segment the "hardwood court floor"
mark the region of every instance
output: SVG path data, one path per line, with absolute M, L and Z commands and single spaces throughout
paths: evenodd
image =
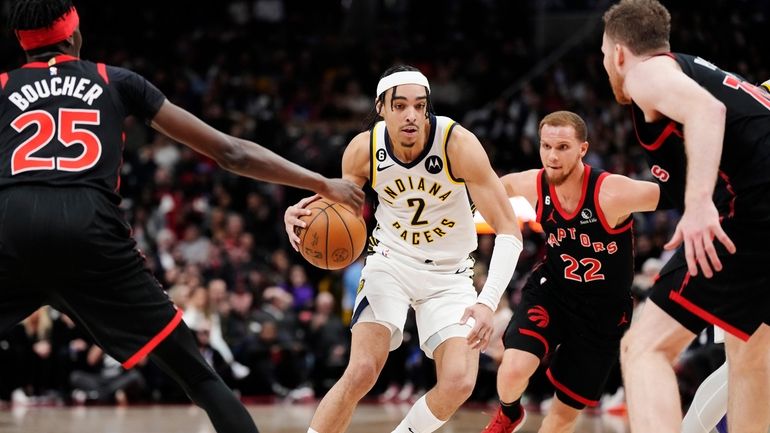
M 134 407 L 16 407 L 0 410 L 0 433 L 210 433 L 215 433 L 203 411 L 193 406 L 138 406 Z M 261 433 L 305 433 L 316 404 L 275 404 L 271 405 L 251 405 L 247 407 L 256 421 Z M 389 433 L 400 421 L 408 409 L 409 405 L 383 404 L 363 404 L 358 407 L 348 433 Z M 493 407 L 463 407 L 438 433 L 478 433 L 486 424 Z M 575 433 L 629 433 L 627 417 L 608 415 L 582 414 Z M 542 419 L 542 415 L 531 412 L 521 433 L 536 433 Z

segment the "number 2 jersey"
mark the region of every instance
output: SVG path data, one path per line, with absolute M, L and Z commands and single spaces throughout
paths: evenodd
M 83 186 L 93 187 L 103 192 L 114 202 L 119 202 L 120 173 L 124 140 L 123 123 L 126 116 L 133 115 L 145 121 L 154 118 L 166 97 L 153 85 L 137 74 L 125 69 L 82 60 L 66 55 L 59 55 L 46 62 L 32 62 L 12 71 L 0 74 L 0 189 L 18 185 Z
M 758 215 L 754 212 L 744 212 L 756 205 L 748 202 L 742 203 L 741 199 L 750 188 L 770 186 L 770 97 L 762 90 L 743 80 L 740 76 L 722 70 L 702 58 L 680 53 L 664 53 L 677 61 L 683 72 L 725 105 L 727 109 L 723 144 L 718 176 L 713 199 L 721 215 L 726 217 L 741 216 L 749 220 L 770 221 L 770 215 Z M 678 210 L 683 210 L 686 180 L 686 157 L 683 128 L 681 124 L 665 117 L 649 123 L 645 121 L 644 114 L 636 104 L 632 104 L 632 115 L 637 138 L 644 150 L 651 172 L 661 187 L 661 198 L 668 199 Z
M 581 198 L 575 210 L 570 215 L 562 208 L 555 190 L 547 181 L 543 168 L 537 174 L 538 195 L 537 206 L 537 220 L 544 230 L 547 245 L 546 254 L 539 268 L 548 277 L 556 279 L 554 286 L 566 295 L 596 295 L 610 298 L 627 297 L 633 280 L 634 272 L 633 217 L 629 217 L 615 228 L 610 227 L 598 203 L 601 185 L 609 173 L 584 164 L 584 172 Z
M 370 146 L 371 151 L 370 184 L 377 193 L 379 201 L 375 214 L 377 225 L 373 232 L 371 242 L 374 249 L 386 249 L 415 259 L 423 263 L 458 262 L 468 257 L 477 247 L 477 238 L 471 202 L 464 182 L 452 176 L 450 164 L 446 152 L 446 147 L 456 122 L 446 117 L 430 115 L 430 136 L 421 154 L 411 163 L 403 163 L 394 157 L 392 145 L 384 121 L 377 122 L 371 131 Z

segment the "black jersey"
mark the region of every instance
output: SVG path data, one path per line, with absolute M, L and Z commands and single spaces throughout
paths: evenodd
M 699 57 L 677 53 L 668 53 L 680 66 L 684 73 L 690 77 L 724 104 L 727 110 L 723 146 L 718 179 L 714 194 L 714 201 L 722 216 L 733 216 L 736 195 L 754 186 L 770 184 L 770 100 L 764 92 L 743 80 L 740 76 L 720 69 Z M 647 123 L 641 110 L 636 104 L 632 104 L 632 115 L 637 138 L 644 150 L 653 176 L 657 179 L 663 194 L 679 209 L 683 209 L 686 180 L 686 158 L 682 125 L 667 118 Z
M 537 179 L 538 188 L 537 221 L 541 224 L 547 239 L 547 249 L 542 265 L 550 276 L 559 280 L 554 286 L 567 294 L 571 293 L 599 295 L 617 299 L 618 296 L 628 296 L 634 274 L 633 221 L 632 216 L 615 228 L 610 228 L 598 203 L 599 192 L 603 181 L 610 173 L 589 167 L 586 163 L 584 170 L 582 194 L 580 201 L 573 214 L 569 215 L 561 206 L 554 188 L 548 184 L 543 168 L 538 172 Z
M 125 69 L 84 61 L 68 55 L 59 55 L 46 62 L 29 63 L 16 70 L 0 74 L 0 189 L 12 186 L 27 184 L 59 186 L 89 186 L 103 191 L 114 201 L 118 201 L 119 175 L 124 140 L 123 123 L 126 116 L 133 115 L 143 120 L 152 120 L 166 97 L 155 87 L 137 74 Z

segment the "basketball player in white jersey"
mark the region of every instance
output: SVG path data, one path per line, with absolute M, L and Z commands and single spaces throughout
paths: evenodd
M 477 377 L 479 351 L 485 349 L 492 333 L 492 317 L 502 294 L 509 283 L 522 248 L 521 235 L 505 191 L 478 139 L 451 119 L 432 114 L 428 79 L 414 67 L 398 66 L 387 70 L 377 85 L 376 113 L 384 119 L 354 138 L 345 151 L 342 162 L 343 177 L 362 186 L 368 182 L 378 194 L 379 202 L 369 255 L 363 270 L 352 321 L 352 346 L 349 364 L 342 377 L 322 400 L 307 432 L 330 433 L 345 431 L 359 400 L 371 389 L 382 369 L 389 352 L 401 345 L 404 323 L 410 306 L 415 310 L 421 349 L 436 362 L 437 385 L 418 400 L 394 431 L 400 433 L 429 433 L 443 425 L 472 392 Z M 468 255 L 478 247 L 469 193 L 481 213 L 497 234 L 486 285 L 478 296 L 472 285 L 473 262 Z M 302 208 L 310 201 L 306 199 L 286 211 L 285 220 L 288 235 L 295 249 L 300 241 L 294 233 L 294 226 L 305 226 L 297 217 L 310 213 Z

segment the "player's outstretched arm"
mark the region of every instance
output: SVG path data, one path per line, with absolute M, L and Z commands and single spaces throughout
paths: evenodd
M 522 196 L 534 207 L 536 203 L 538 195 L 537 192 L 537 177 L 538 169 L 532 169 L 521 172 L 508 174 L 501 177 L 500 179 L 505 189 L 505 191 L 508 197 Z
M 260 180 L 310 190 L 330 199 L 343 203 L 359 213 L 364 199 L 364 193 L 358 185 L 342 179 L 330 179 L 300 166 L 255 143 L 228 135 L 213 128 L 185 110 L 166 100 L 152 121 L 153 128 L 213 159 L 224 169 L 238 174 Z
M 599 194 L 599 205 L 610 227 L 615 228 L 619 224 L 626 220 L 629 215 L 635 212 L 645 212 L 657 210 L 660 197 L 660 189 L 657 183 L 652 182 L 636 180 L 621 175 L 611 174 L 606 177 L 601 184 Z
M 504 186 L 492 168 L 486 153 L 478 140 L 472 133 L 457 125 L 453 131 L 448 143 L 447 154 L 451 165 L 452 175 L 456 178 L 464 180 L 472 198 L 478 209 L 497 234 L 486 282 L 474 305 L 465 310 L 461 323 L 465 323 L 472 316 L 476 322 L 468 337 L 468 343 L 472 348 L 485 349 L 493 332 L 492 317 L 502 295 L 510 282 L 522 248 L 521 235 L 514 212 L 507 197 Z

